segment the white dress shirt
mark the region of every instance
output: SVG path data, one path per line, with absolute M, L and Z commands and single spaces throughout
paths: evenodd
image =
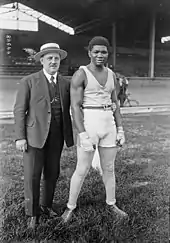
M 50 83 L 51 83 L 51 76 L 55 77 L 54 78 L 54 81 L 56 84 L 57 80 L 57 71 L 55 74 L 51 75 L 47 73 L 45 69 L 43 69 L 44 74 Z

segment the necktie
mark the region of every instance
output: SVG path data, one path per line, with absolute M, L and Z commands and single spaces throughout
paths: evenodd
M 54 76 L 51 76 L 50 80 L 53 88 L 54 86 L 55 88 L 56 83 L 55 85 L 54 78 Z

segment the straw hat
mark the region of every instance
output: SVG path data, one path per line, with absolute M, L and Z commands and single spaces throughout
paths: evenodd
M 40 47 L 40 51 L 34 56 L 35 60 L 36 61 L 38 62 L 42 56 L 48 53 L 53 52 L 59 53 L 59 54 L 61 58 L 61 60 L 65 59 L 67 55 L 67 52 L 61 49 L 60 48 L 58 44 L 54 43 L 49 43 L 45 44 Z

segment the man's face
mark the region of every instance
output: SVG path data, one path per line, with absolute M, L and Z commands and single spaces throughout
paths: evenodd
M 106 46 L 100 45 L 94 45 L 91 51 L 88 52 L 90 58 L 92 63 L 96 65 L 97 66 L 102 66 L 107 62 L 108 58 L 108 50 Z
M 57 53 L 50 53 L 46 54 L 40 58 L 40 61 L 47 73 L 51 75 L 55 74 L 58 70 L 59 68 L 61 59 L 59 54 Z

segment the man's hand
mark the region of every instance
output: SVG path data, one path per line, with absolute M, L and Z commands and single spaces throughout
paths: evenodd
M 21 151 L 23 152 L 27 151 L 27 143 L 26 139 L 19 139 L 21 140 L 17 140 L 16 143 L 16 148 Z
M 91 140 L 86 132 L 81 132 L 83 133 L 79 133 L 80 142 L 80 146 L 85 150 L 83 151 L 90 152 L 94 151 L 94 147 Z
M 117 136 L 116 138 L 117 146 L 121 146 L 120 147 L 125 143 L 125 139 L 124 132 L 122 127 L 118 127 Z

